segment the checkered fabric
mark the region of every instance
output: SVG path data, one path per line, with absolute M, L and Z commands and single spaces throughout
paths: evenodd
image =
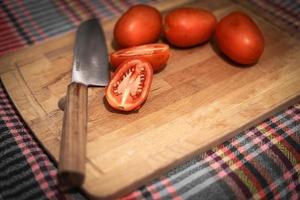
M 48 157 L 44 151 L 40 148 L 35 139 L 18 114 L 16 109 L 13 105 L 3 87 L 2 83 L 0 83 L 0 200 L 13 199 L 68 199 L 65 195 L 58 190 L 56 177 L 57 173 L 57 169 Z M 79 193 L 73 192 L 74 194 L 70 193 L 70 196 L 76 197 L 76 199 L 84 199 Z
M 121 198 L 125 200 L 134 199 L 266 199 L 300 199 L 300 105 L 295 105 L 281 112 L 243 133 L 179 166 L 173 170 L 148 184 L 143 186 Z M 78 190 L 65 195 L 58 189 L 56 176 L 57 168 L 40 146 L 34 136 L 24 123 L 14 107 L 0 82 L 0 200 L 13 199 L 86 199 Z M 16 50 L 25 46 L 35 44 L 51 37 L 73 30 L 87 16 L 92 14 L 104 20 L 120 14 L 130 6 L 139 3 L 148 3 L 154 1 L 146 0 L 126 0 L 122 1 L 114 0 L 17 0 L 0 0 L 0 55 Z M 265 1 L 249 0 L 252 4 L 271 14 L 297 32 L 300 25 L 300 1 L 284 0 Z
M 40 0 L 0 0 L 0 56 L 8 52 L 16 50 L 25 46 L 38 43 L 50 37 L 56 36 L 63 33 L 74 30 L 80 23 L 83 20 L 90 16 L 96 16 L 101 20 L 106 20 L 112 17 L 120 14 L 127 10 L 131 6 L 138 3 L 154 3 L 158 0 L 125 0 L 123 1 L 115 0 Z
M 249 2 L 260 8 L 266 12 L 277 17 L 277 19 L 278 19 L 285 23 L 292 28 L 293 28 L 296 33 L 300 31 L 300 3 L 299 1 L 291 0 L 274 0 L 270 1 L 253 0 L 249 0 Z
M 300 1 L 294 0 L 250 0 L 246 1 L 242 0 L 232 0 L 241 4 L 249 9 L 253 12 L 259 15 L 264 18 L 269 22 L 275 25 L 280 27 L 292 36 L 300 39 Z
M 188 162 L 178 167 L 161 178 L 149 185 L 145 186 L 125 197 L 122 199 L 142 199 L 150 197 L 152 199 L 239 199 L 300 199 L 300 107 L 294 106 L 274 116 L 251 129 L 240 134 L 234 138 Z

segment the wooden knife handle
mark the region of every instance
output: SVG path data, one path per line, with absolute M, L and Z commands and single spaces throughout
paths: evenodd
M 85 158 L 86 154 L 87 120 L 87 97 L 88 91 L 86 86 L 80 83 L 71 83 L 68 87 L 64 111 L 64 115 L 62 132 L 62 136 L 60 150 L 60 156 L 58 170 L 58 178 L 59 184 L 62 189 L 69 189 L 74 187 L 78 187 L 83 184 L 85 176 Z

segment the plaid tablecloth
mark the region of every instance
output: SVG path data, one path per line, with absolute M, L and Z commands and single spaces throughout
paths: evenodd
M 294 105 L 226 142 L 198 156 L 157 179 L 147 185 L 141 187 L 121 199 L 300 199 L 300 105 Z M 57 169 L 55 165 L 39 145 L 31 132 L 26 126 L 17 112 L 4 89 L 0 83 L 0 200 L 13 199 L 85 199 L 84 195 L 77 191 L 65 194 L 58 190 L 56 177 Z M 104 20 L 120 14 L 133 4 L 154 2 L 147 0 L 128 0 L 124 1 L 112 0 L 22 0 L 0 0 L 0 55 L 4 55 L 10 51 L 14 51 L 28 45 L 33 45 L 46 39 L 75 29 L 85 16 L 91 13 Z M 251 0 L 252 5 L 265 12 L 276 17 L 282 23 L 290 27 L 292 36 L 299 33 L 300 21 L 300 1 L 286 0 L 263 1 Z

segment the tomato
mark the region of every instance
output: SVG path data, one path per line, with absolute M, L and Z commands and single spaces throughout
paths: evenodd
M 110 54 L 110 61 L 111 65 L 117 68 L 121 63 L 130 58 L 141 58 L 146 60 L 152 65 L 153 69 L 154 72 L 158 72 L 162 70 L 165 67 L 169 57 L 170 53 L 169 47 L 167 44 L 157 43 L 153 43 L 155 44 L 150 44 L 133 47 L 131 47 L 114 52 Z
M 234 61 L 240 64 L 253 64 L 257 62 L 263 52 L 264 48 L 264 38 L 262 33 L 259 28 L 256 24 L 249 16 L 242 12 L 236 12 L 231 13 L 223 18 L 221 20 L 218 24 L 216 30 L 216 40 L 218 45 L 220 49 L 223 53 Z
M 142 59 L 131 59 L 124 61 L 121 65 L 116 71 L 109 84 L 106 90 L 106 98 L 109 105 L 115 109 L 123 111 L 127 111 L 138 110 L 145 101 L 149 93 L 153 75 L 152 67 L 150 63 Z
M 217 22 L 215 16 L 209 11 L 203 9 L 193 8 L 178 8 L 168 13 L 164 19 L 164 35 L 169 42 L 174 45 L 178 47 L 190 47 L 204 42 L 208 40 L 212 35 L 215 29 Z
M 134 46 L 156 42 L 159 38 L 161 33 L 162 25 L 162 17 L 160 13 L 156 8 L 146 5 L 136 5 L 133 6 L 119 18 L 114 28 L 114 37 L 118 46 L 122 48 Z

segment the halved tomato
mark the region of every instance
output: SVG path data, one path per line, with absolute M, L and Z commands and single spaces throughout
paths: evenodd
M 113 66 L 117 68 L 121 63 L 130 58 L 140 58 L 144 59 L 149 62 L 152 66 L 153 67 L 153 71 L 156 72 L 160 71 L 165 67 L 167 62 L 170 55 L 170 52 L 169 47 L 167 44 L 157 43 L 152 43 L 154 44 L 150 44 L 132 47 L 124 49 L 114 52 L 110 54 L 110 61 L 112 65 Z
M 153 76 L 153 72 L 151 64 L 145 60 L 141 59 L 130 59 L 123 62 L 117 70 L 111 80 L 106 90 L 106 98 L 109 105 L 115 109 L 123 111 L 127 111 L 138 110 L 145 101 L 149 93 L 152 80 Z

